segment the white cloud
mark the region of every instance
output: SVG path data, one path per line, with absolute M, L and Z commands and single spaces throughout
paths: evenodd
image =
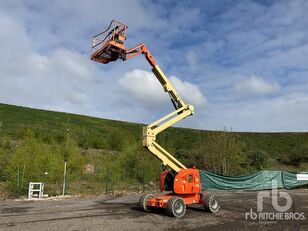
M 186 59 L 187 57 L 188 64 L 191 70 L 192 72 L 193 70 L 193 72 L 197 70 L 198 64 L 197 56 L 194 51 L 190 50 L 188 53 Z
M 83 107 L 87 100 L 89 90 L 87 89 L 95 79 L 95 72 L 89 65 L 86 57 L 84 57 L 79 54 L 64 49 L 54 50 L 50 56 L 43 56 L 33 52 L 24 55 L 22 60 L 17 60 L 12 64 L 18 66 L 14 72 L 10 69 L 4 68 L 0 70 L 2 81 L 0 87 L 0 97 L 2 102 L 13 103 L 23 105 L 34 106 L 46 108 L 46 105 L 59 108 L 60 106 L 65 109 L 65 105 L 72 108 Z M 1 62 L 5 67 L 9 67 L 10 63 Z
M 164 91 L 158 80 L 156 78 L 153 73 L 144 70 L 136 69 L 126 73 L 119 79 L 119 83 L 122 88 L 128 93 L 136 99 L 142 105 L 149 108 L 163 104 L 169 100 L 168 95 Z M 206 99 L 201 92 L 197 85 L 181 80 L 175 76 L 171 76 L 169 79 L 183 99 L 185 101 L 200 107 L 205 107 Z
M 164 69 L 178 77 L 169 77 L 185 101 L 198 107 L 195 116 L 179 124 L 189 127 L 219 129 L 226 126 L 239 130 L 278 131 L 307 130 L 307 74 L 308 52 L 307 37 L 308 1 L 286 1 L 284 5 L 278 2 L 267 4 L 249 1 L 222 4 L 197 2 L 193 4 L 186 2 L 174 2 L 171 8 L 169 4 L 164 2 L 124 1 L 65 1 L 55 0 L 42 5 L 33 0 L 23 1 L 17 4 L 9 0 L 1 0 L 0 5 L 0 79 L 0 102 L 76 113 L 135 122 L 147 122 L 158 118 L 172 107 L 168 96 L 150 72 L 139 70 L 148 68 L 147 63 L 140 56 L 124 63 L 117 62 L 105 65 L 89 61 L 90 36 L 104 29 L 114 17 L 129 25 L 126 47 L 131 47 L 140 42 L 145 42 Z M 205 108 L 206 100 L 202 92 L 206 92 L 208 102 Z M 252 72 L 256 76 L 249 76 Z
M 221 103 L 217 104 L 209 103 L 206 111 L 203 116 L 204 121 L 209 121 L 206 129 L 221 129 L 225 126 L 231 128 L 235 131 L 255 131 L 262 132 L 266 131 L 273 132 L 277 132 L 281 131 L 281 126 L 283 123 L 285 131 L 306 131 L 308 128 L 308 120 L 306 115 L 308 114 L 308 93 L 293 93 L 281 97 L 265 98 L 247 101 L 234 101 L 227 103 Z
M 163 93 L 163 89 L 155 77 L 151 72 L 139 69 L 135 69 L 126 73 L 119 79 L 119 83 L 122 88 L 131 96 L 135 98 L 140 103 L 144 106 L 149 107 L 149 108 L 155 106 L 162 104 L 168 100 L 168 96 Z
M 238 95 L 244 97 L 259 96 L 271 94 L 276 92 L 280 89 L 280 85 L 276 82 L 267 82 L 261 77 L 252 75 L 252 76 L 246 79 L 240 81 L 234 84 L 233 89 L 234 92 Z
M 34 49 L 23 25 L 17 22 L 13 18 L 0 13 L 0 29 L 6 31 L 0 34 L 0 44 L 1 48 L 0 61 L 0 74 L 1 78 L 0 91 L 0 102 L 55 110 L 68 111 L 78 113 L 87 113 L 92 105 L 88 103 L 92 95 L 93 84 L 98 78 L 100 71 L 90 63 L 89 58 L 78 53 L 64 48 L 53 49 L 48 55 L 41 54 Z
M 84 52 L 88 52 L 90 43 L 91 36 L 106 29 L 111 20 L 115 18 L 129 25 L 134 25 L 128 30 L 134 35 L 139 34 L 138 30 L 146 28 L 151 24 L 151 28 L 159 27 L 159 24 L 152 24 L 153 21 L 163 24 L 163 20 L 156 16 L 152 10 L 147 11 L 141 1 L 137 0 L 126 1 L 100 0 L 93 0 L 89 1 L 79 0 L 80 1 L 68 0 L 65 1 L 57 0 L 43 4 L 39 4 L 36 0 L 21 1 L 17 4 L 9 0 L 4 0 L 0 2 L 0 10 L 14 17 L 15 21 L 20 21 L 27 32 L 28 37 L 32 40 L 32 46 L 39 50 L 52 49 L 59 47 L 65 47 L 69 49 L 73 49 Z M 11 36 L 14 37 L 14 31 L 10 29 L 5 31 L 12 31 Z
M 204 95 L 202 93 L 197 85 L 190 83 L 186 81 L 183 81 L 175 76 L 171 76 L 170 78 L 170 82 L 171 82 L 179 93 L 181 95 L 182 95 L 183 100 L 190 104 L 192 104 L 198 107 L 204 107 L 206 103 L 206 99 Z

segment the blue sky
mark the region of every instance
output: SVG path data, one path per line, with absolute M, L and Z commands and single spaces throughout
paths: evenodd
M 219 130 L 225 127 L 237 131 L 308 131 L 308 121 L 308 1 L 303 0 L 277 1 L 140 1 L 69 1 L 11 1 L 1 0 L 0 5 L 0 79 L 0 102 L 17 105 L 83 114 L 99 117 L 137 122 L 148 123 L 173 110 L 171 103 L 150 71 L 150 67 L 142 56 L 124 62 L 120 61 L 106 65 L 95 63 L 89 60 L 91 37 L 107 27 L 111 19 L 116 18 L 129 25 L 126 46 L 132 47 L 141 42 L 146 43 L 157 61 L 187 102 L 196 105 L 196 114 L 180 123 L 180 126 L 205 129 Z

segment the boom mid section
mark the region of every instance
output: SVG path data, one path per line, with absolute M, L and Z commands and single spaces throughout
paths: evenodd
M 166 169 L 160 175 L 160 191 L 170 191 L 171 193 L 156 197 L 151 194 L 145 194 L 140 199 L 140 205 L 144 210 L 149 211 L 154 207 L 165 208 L 170 216 L 181 217 L 185 214 L 186 209 L 186 205 L 193 204 L 203 204 L 206 210 L 213 212 L 217 212 L 220 207 L 214 196 L 201 192 L 201 186 L 199 170 L 195 168 L 187 168 L 178 160 L 162 147 L 155 141 L 158 134 L 179 121 L 189 116 L 194 114 L 194 107 L 184 102 L 179 95 L 173 86 L 169 81 L 153 57 L 145 44 L 140 44 L 130 49 L 126 49 L 124 43 L 126 39 L 126 34 L 127 26 L 115 20 L 113 20 L 105 31 L 94 36 L 92 45 L 91 60 L 105 64 L 120 59 L 124 61 L 133 57 L 139 54 L 143 54 L 151 66 L 153 73 L 163 87 L 164 91 L 168 93 L 175 108 L 175 111 L 165 116 L 143 128 L 143 146 L 161 160 Z

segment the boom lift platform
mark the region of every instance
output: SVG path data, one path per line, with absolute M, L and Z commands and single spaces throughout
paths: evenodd
M 159 159 L 161 160 L 165 170 L 160 175 L 160 192 L 172 192 L 156 197 L 152 194 L 146 194 L 141 197 L 139 203 L 142 209 L 149 211 L 155 207 L 166 209 L 167 213 L 171 216 L 180 218 L 186 213 L 186 205 L 195 204 L 203 204 L 206 211 L 213 212 L 218 212 L 220 207 L 214 196 L 207 193 L 201 192 L 201 186 L 199 170 L 194 167 L 189 169 L 156 142 L 156 136 L 163 131 L 177 122 L 189 116 L 194 114 L 194 109 L 193 105 L 186 104 L 181 98 L 173 86 L 169 81 L 159 66 L 154 59 L 146 45 L 142 43 L 130 49 L 126 49 L 124 44 L 126 39 L 126 31 L 128 27 L 124 24 L 116 20 L 112 20 L 108 28 L 104 31 L 94 36 L 93 41 L 91 55 L 91 60 L 104 64 L 121 59 L 125 61 L 139 54 L 143 54 L 150 65 L 155 76 L 163 87 L 164 91 L 168 93 L 176 110 L 143 128 L 143 146 Z

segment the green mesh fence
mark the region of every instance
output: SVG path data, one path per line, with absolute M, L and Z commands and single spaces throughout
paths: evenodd
M 241 176 L 225 176 L 212 173 L 204 170 L 200 170 L 200 174 L 202 187 L 202 190 L 216 191 L 225 190 L 264 190 L 272 188 L 272 182 L 274 179 L 277 184 L 277 188 L 290 189 L 303 186 L 308 184 L 308 173 L 293 173 L 285 171 L 261 171 L 251 175 Z

